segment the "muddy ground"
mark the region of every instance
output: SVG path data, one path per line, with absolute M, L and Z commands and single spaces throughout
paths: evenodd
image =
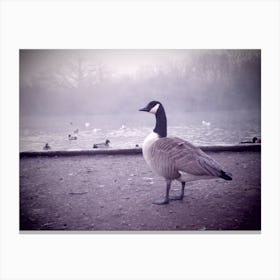
M 214 152 L 209 154 L 222 164 L 226 169 L 233 174 L 233 181 L 226 181 L 222 179 L 207 180 L 194 182 L 186 186 L 184 201 L 172 201 L 167 205 L 154 205 L 153 200 L 164 197 L 165 189 L 165 182 L 148 168 L 141 155 L 105 155 L 60 157 L 28 157 L 20 159 L 20 230 L 45 230 L 110 231 L 154 231 L 219 230 L 261 230 L 261 198 L 260 171 L 261 161 L 259 152 Z M 180 183 L 173 181 L 171 194 L 180 192 Z

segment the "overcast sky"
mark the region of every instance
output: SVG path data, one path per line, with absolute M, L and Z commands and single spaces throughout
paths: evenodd
M 248 108 L 260 108 L 260 76 L 261 54 L 260 50 L 141 50 L 31 50 L 20 50 L 20 79 L 21 113 L 26 114 L 56 114 L 69 113 L 76 114 L 92 112 L 115 112 L 119 110 L 133 110 L 132 107 L 152 99 L 163 101 L 175 110 L 187 111 L 192 110 L 214 110 Z M 133 106 L 122 107 L 125 102 Z
M 88 63 L 99 64 L 103 64 L 111 70 L 116 77 L 124 75 L 130 75 L 134 76 L 137 71 L 138 70 L 144 67 L 151 66 L 164 66 L 168 63 L 172 63 L 174 61 L 186 60 L 193 51 L 191 50 L 21 50 L 21 77 L 23 82 L 27 80 L 31 76 L 41 71 L 45 71 L 57 67 L 74 60 L 80 58 Z

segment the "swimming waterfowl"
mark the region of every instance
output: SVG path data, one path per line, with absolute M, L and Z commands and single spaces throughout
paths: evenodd
M 98 143 L 93 145 L 93 148 L 108 148 L 109 146 L 110 140 L 106 139 L 105 143 Z
M 70 133 L 68 136 L 69 141 L 70 140 L 77 140 L 78 139 L 77 136 L 72 136 Z
M 261 139 L 256 138 L 258 137 L 253 137 L 251 141 L 243 141 L 239 142 L 242 144 L 247 143 L 261 143 Z
M 165 111 L 163 105 L 157 101 L 151 101 L 148 105 L 140 110 L 154 114 L 156 118 L 156 124 L 153 132 L 148 135 L 144 141 L 142 146 L 144 159 L 153 171 L 165 178 L 166 184 L 166 192 L 164 200 L 154 202 L 154 204 L 168 204 L 170 199 L 177 200 L 182 200 L 184 196 L 185 183 L 193 181 L 204 179 L 221 178 L 227 180 L 232 180 L 232 175 L 224 170 L 222 166 L 212 158 L 206 154 L 200 149 L 189 142 L 176 137 L 167 137 L 167 121 Z M 170 187 L 173 180 L 181 181 L 182 186 L 180 195 L 173 197 L 169 196 Z
M 254 138 L 255 138 L 255 142 L 253 143 L 261 143 L 261 139 L 260 138 L 254 137 L 253 140 L 254 142 Z
M 44 150 L 48 150 L 51 149 L 51 148 L 47 142 L 43 148 Z

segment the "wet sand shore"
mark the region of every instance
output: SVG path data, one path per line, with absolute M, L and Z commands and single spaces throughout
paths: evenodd
M 21 157 L 20 162 L 20 230 L 117 231 L 177 231 L 200 230 L 261 230 L 261 200 L 260 171 L 261 165 L 260 152 L 207 152 L 223 165 L 227 170 L 233 174 L 233 181 L 226 181 L 222 179 L 207 180 L 194 182 L 186 186 L 184 201 L 172 201 L 167 205 L 153 205 L 152 201 L 164 196 L 166 183 L 149 169 L 141 155 L 85 155 L 69 157 L 62 156 L 48 157 Z M 175 181 L 172 184 L 171 194 L 180 193 L 180 183 Z

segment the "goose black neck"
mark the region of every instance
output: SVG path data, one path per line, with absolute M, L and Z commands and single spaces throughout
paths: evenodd
M 159 135 L 159 137 L 166 137 L 167 135 L 167 121 L 165 111 L 163 107 L 161 106 L 160 106 L 157 111 L 156 114 L 156 125 L 153 131 Z

